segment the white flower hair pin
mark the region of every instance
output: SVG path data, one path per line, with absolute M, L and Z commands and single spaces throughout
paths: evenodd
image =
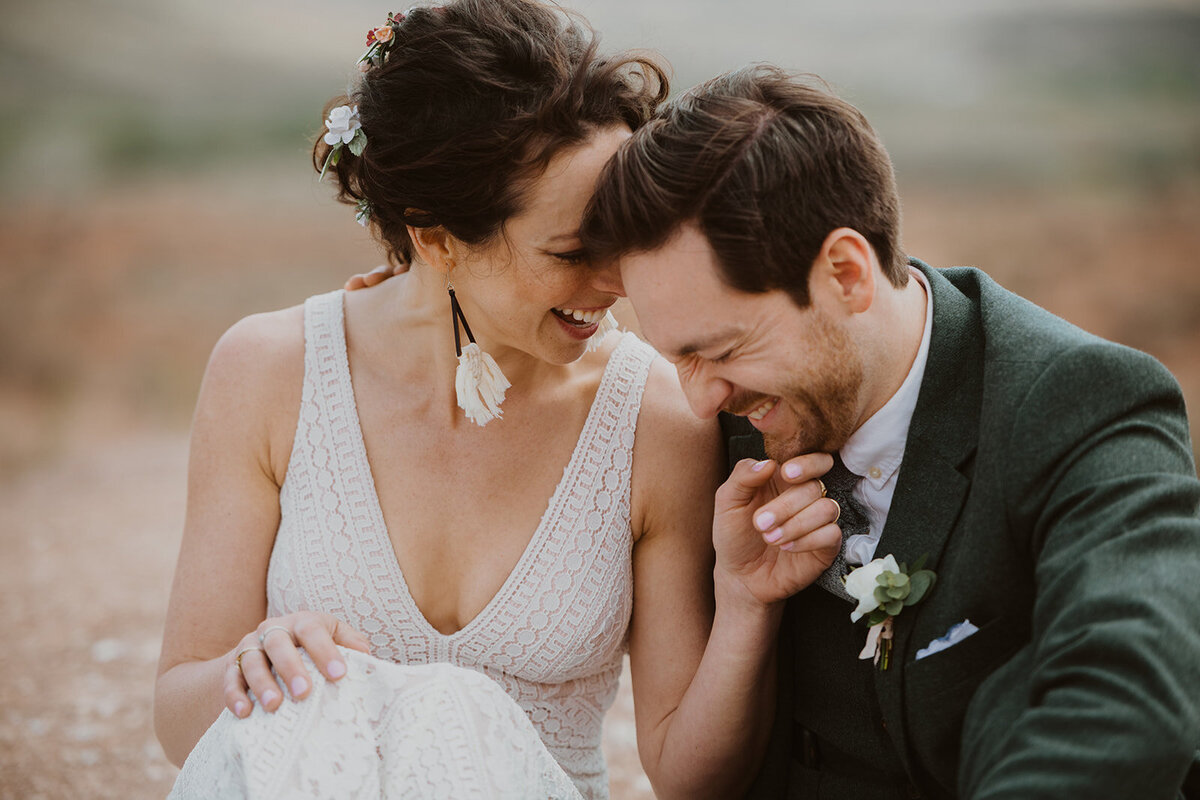
M 910 572 L 905 563 L 898 564 L 892 554 L 888 554 L 850 572 L 844 579 L 846 590 L 858 604 L 850 615 L 852 623 L 867 616 L 868 632 L 866 643 L 858 659 L 872 658 L 881 671 L 887 669 L 890 663 L 893 620 L 905 607 L 914 605 L 922 600 L 936 581 L 936 574 L 931 570 L 922 568 L 926 560 L 925 554 L 919 558 Z
M 320 181 L 330 166 L 336 166 L 340 159 L 343 147 L 347 147 L 356 156 L 361 155 L 367 143 L 367 139 L 362 127 L 357 106 L 343 105 L 331 110 L 325 122 L 328 131 L 324 136 L 325 143 L 331 146 L 319 176 Z

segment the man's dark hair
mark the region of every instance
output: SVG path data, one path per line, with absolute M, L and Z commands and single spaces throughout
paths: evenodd
M 666 105 L 655 120 L 640 128 L 605 167 L 582 226 L 583 243 L 596 263 L 661 247 L 686 223 L 695 223 L 715 251 L 726 284 L 746 292 L 787 291 L 801 308 L 809 305 L 808 273 L 827 235 L 838 227 L 852 228 L 869 240 L 891 284 L 904 286 L 909 272 L 899 245 L 899 203 L 891 161 L 865 117 L 853 105 L 778 68 L 757 64 L 714 78 Z

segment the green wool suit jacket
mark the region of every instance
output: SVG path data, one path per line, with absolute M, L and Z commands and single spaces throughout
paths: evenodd
M 975 268 L 935 269 L 913 259 L 932 287 L 933 324 L 929 356 L 878 558 L 890 553 L 909 565 L 924 554 L 938 581 L 921 603 L 904 609 L 895 619 L 892 666 L 882 672 L 848 654 L 847 630 L 861 647 L 866 629 L 849 621 L 850 605 L 813 586 L 790 598 L 781 631 L 779 705 L 767 756 L 749 798 L 958 798 L 1022 800 L 1077 798 L 1124 800 L 1178 797 L 1200 748 L 1200 493 L 1181 391 L 1170 373 L 1150 356 L 1090 335 L 1004 289 Z M 887 751 L 892 775 L 872 789 L 870 764 L 820 757 L 820 752 L 853 752 L 856 741 L 864 752 Z M 980 630 L 947 650 L 914 661 L 915 652 L 966 618 Z M 730 439 L 730 459 L 762 457 L 761 440 L 748 426 Z M 826 698 L 844 693 L 868 710 L 841 708 Z

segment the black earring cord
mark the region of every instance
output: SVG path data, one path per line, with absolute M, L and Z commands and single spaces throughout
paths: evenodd
M 460 322 L 468 337 L 470 343 L 476 343 L 474 338 L 456 297 L 454 289 L 449 286 L 448 291 L 450 296 L 452 313 L 452 320 L 455 336 L 456 356 L 461 357 L 462 353 L 459 326 Z

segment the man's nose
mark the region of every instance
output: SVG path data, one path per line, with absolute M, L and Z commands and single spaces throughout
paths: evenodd
M 594 265 L 592 273 L 592 285 L 595 289 L 622 297 L 626 297 L 618 264 L 614 262 L 602 265 Z
M 687 400 L 694 414 L 703 419 L 714 418 L 722 409 L 733 392 L 733 386 L 727 381 L 715 375 L 704 365 L 692 370 L 686 375 L 680 370 L 679 378 Z

